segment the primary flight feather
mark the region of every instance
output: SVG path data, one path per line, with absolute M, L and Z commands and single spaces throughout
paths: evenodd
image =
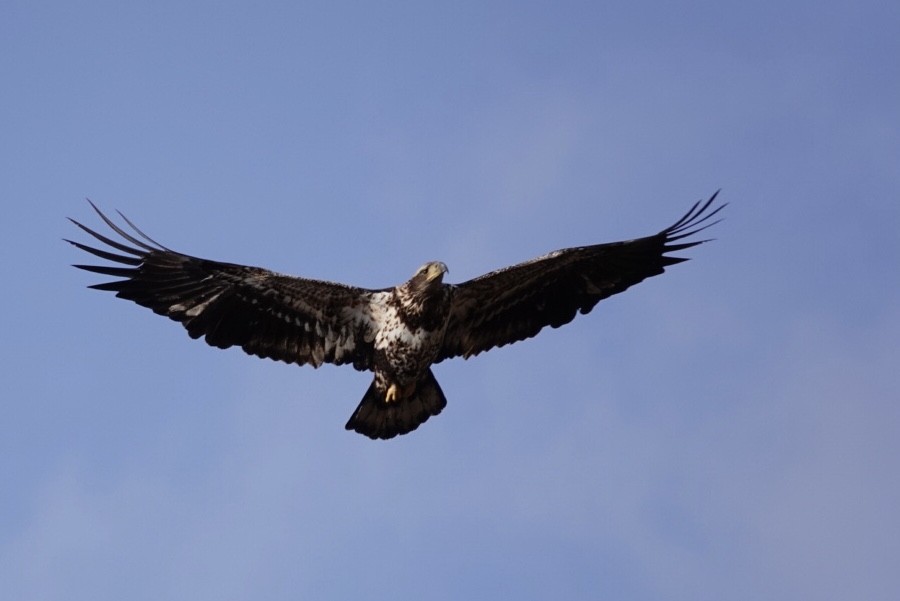
M 74 265 L 81 269 L 122 279 L 89 286 L 140 304 L 181 323 L 193 339 L 203 337 L 208 344 L 220 348 L 238 346 L 250 354 L 300 365 L 352 364 L 356 369 L 374 371 L 374 379 L 345 427 L 377 440 L 410 432 L 446 406 L 446 399 L 432 372 L 431 365 L 452 357 L 472 355 L 534 336 L 545 326 L 558 327 L 571 321 L 577 312 L 588 313 L 598 302 L 649 277 L 663 273 L 665 267 L 687 260 L 667 254 L 701 244 L 704 240 L 685 240 L 717 222 L 711 219 L 726 205 L 713 206 L 717 193 L 707 200 L 695 203 L 680 220 L 655 235 L 632 240 L 564 249 L 454 285 L 442 283 L 448 267 L 442 262 L 427 262 L 406 282 L 394 288 L 375 290 L 279 274 L 265 269 L 198 258 L 168 249 L 145 234 L 120 213 L 129 231 L 112 220 L 91 203 L 98 216 L 122 241 L 103 235 L 72 219 L 74 224 L 110 249 L 102 249 L 67 240 L 79 249 L 117 265 Z

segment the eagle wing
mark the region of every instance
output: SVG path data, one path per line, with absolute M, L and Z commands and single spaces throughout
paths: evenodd
M 632 240 L 559 250 L 526 262 L 489 273 L 458 285 L 453 297 L 450 317 L 444 341 L 435 362 L 457 356 L 470 357 L 481 352 L 535 336 L 545 326 L 558 327 L 571 321 L 579 311 L 585 315 L 601 300 L 623 291 L 649 277 L 663 273 L 665 267 L 688 260 L 665 254 L 695 246 L 705 241 L 677 242 L 719 222 L 711 220 L 725 205 L 710 209 L 718 192 L 706 201 L 699 201 L 677 222 L 655 235 Z
M 261 268 L 208 260 L 172 251 L 149 238 L 120 213 L 121 218 L 134 230 L 133 234 L 118 226 L 91 203 L 104 222 L 128 244 L 108 238 L 73 220 L 74 225 L 123 255 L 67 240 L 81 250 L 119 265 L 74 265 L 80 269 L 124 279 L 89 286 L 95 289 L 117 292 L 115 296 L 133 301 L 181 323 L 193 339 L 204 337 L 209 345 L 220 348 L 239 346 L 249 354 L 300 365 L 311 364 L 316 367 L 324 363 L 351 364 L 359 370 L 372 369 L 374 326 L 370 308 L 372 298 L 385 293 L 330 282 L 286 276 Z

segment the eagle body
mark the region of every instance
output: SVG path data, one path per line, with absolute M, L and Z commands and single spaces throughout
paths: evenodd
M 433 290 L 416 299 L 416 305 L 407 305 L 394 294 L 381 314 L 382 318 L 375 321 L 378 331 L 374 340 L 374 369 L 377 381 L 382 375 L 387 382 L 405 386 L 414 381 L 432 364 L 442 344 L 450 313 L 451 287 L 437 283 Z M 411 307 L 421 307 L 428 315 L 409 313 Z
M 712 206 L 717 194 L 696 204 L 676 223 L 654 235 L 625 241 L 563 249 L 454 285 L 442 282 L 448 268 L 438 260 L 424 264 L 408 281 L 396 287 L 373 290 L 326 281 L 282 275 L 266 269 L 203 259 L 174 251 L 154 241 L 120 213 L 131 232 L 117 224 L 91 203 L 98 215 L 122 240 L 111 239 L 72 219 L 74 224 L 108 248 L 97 248 L 67 239 L 76 247 L 113 265 L 74 265 L 80 269 L 120 278 L 89 287 L 109 291 L 181 323 L 192 338 L 201 338 L 218 349 L 238 346 L 249 354 L 299 365 L 348 364 L 359 370 L 373 372 L 373 380 L 345 427 L 375 439 L 386 439 L 412 431 L 447 405 L 430 366 L 453 357 L 469 358 L 484 351 L 535 336 L 544 326 L 557 327 L 570 322 L 578 313 L 587 314 L 600 301 L 687 259 L 666 254 L 696 246 L 705 240 L 682 241 L 717 222 L 710 220 L 726 205 Z
M 348 428 L 375 438 L 386 437 L 395 430 L 397 434 L 409 432 L 432 415 L 437 415 L 446 405 L 446 400 L 430 369 L 442 344 L 449 319 L 453 287 L 442 283 L 442 277 L 448 270 L 442 262 L 424 264 L 409 281 L 387 293 L 385 298 L 375 298 L 370 305 L 376 332 L 373 343 L 374 353 L 374 379 L 369 389 L 348 423 Z

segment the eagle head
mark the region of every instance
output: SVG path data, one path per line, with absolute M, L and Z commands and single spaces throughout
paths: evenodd
M 447 267 L 443 262 L 435 261 L 431 261 L 423 265 L 415 272 L 410 281 L 417 288 L 424 288 L 436 284 L 438 285 L 442 283 L 442 279 L 445 273 L 449 271 Z
M 433 297 L 439 291 L 443 289 L 442 280 L 444 274 L 448 272 L 447 266 L 443 262 L 435 261 L 423 264 L 404 285 L 398 287 L 398 291 L 404 296 L 410 299 L 416 298 L 422 300 Z
M 394 298 L 398 301 L 401 318 L 408 327 L 412 329 L 420 327 L 430 331 L 436 329 L 446 322 L 448 316 L 451 287 L 442 283 L 443 275 L 448 272 L 447 266 L 441 262 L 434 261 L 427 263 L 420 267 L 406 283 L 394 289 Z

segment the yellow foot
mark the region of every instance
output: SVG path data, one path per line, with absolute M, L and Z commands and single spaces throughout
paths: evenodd
M 416 385 L 414 381 L 401 388 L 398 384 L 392 383 L 387 390 L 385 396 L 385 402 L 388 403 L 399 401 L 405 398 L 409 398 L 415 391 Z
M 391 384 L 386 393 L 385 400 L 388 404 L 398 400 L 399 391 L 399 387 L 395 384 Z

